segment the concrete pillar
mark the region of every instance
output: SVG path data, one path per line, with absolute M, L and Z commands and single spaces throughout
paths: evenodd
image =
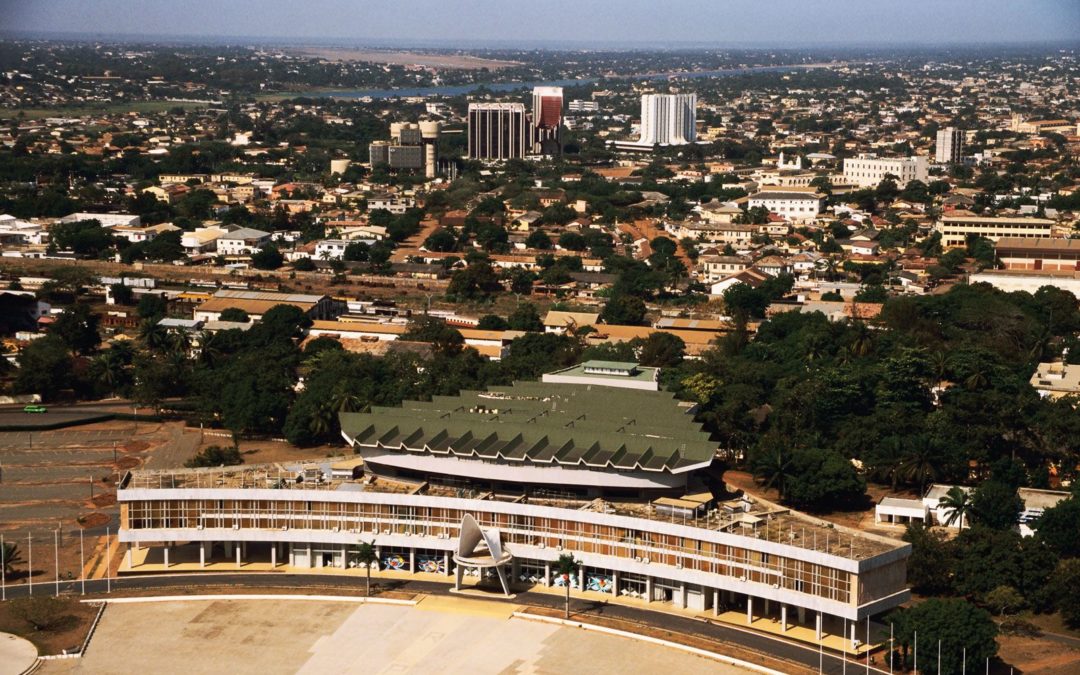
M 805 624 L 806 619 L 805 618 L 805 607 L 801 606 L 797 608 L 797 612 L 798 620 L 799 624 Z
M 278 547 L 275 542 L 271 547 L 271 563 L 272 569 L 277 568 L 277 553 Z
M 753 620 L 753 598 L 751 595 L 747 595 L 747 625 L 752 624 Z
M 236 566 L 238 569 L 241 568 L 242 563 L 241 559 L 242 553 L 242 546 L 235 546 L 235 552 Z
M 233 557 L 233 550 L 234 544 L 231 542 L 224 542 L 225 553 L 227 557 Z
M 169 557 L 170 547 L 166 545 L 163 550 L 164 552 L 164 567 L 167 568 L 169 567 Z
M 455 590 L 460 591 L 463 574 L 463 568 L 461 565 L 457 565 L 455 571 Z
M 681 609 L 687 609 L 687 587 L 685 582 L 681 582 L 679 590 L 679 600 L 677 606 Z
M 200 543 L 199 548 L 199 553 L 200 561 L 199 559 L 200 568 L 205 568 L 205 564 L 206 552 L 205 544 Z
M 129 541 L 128 545 L 127 566 L 128 571 L 133 568 L 133 549 L 131 544 Z M 134 549 L 137 550 L 137 547 Z
M 653 578 L 650 576 L 646 576 L 646 602 L 650 604 L 653 600 Z
M 446 570 L 446 574 L 448 575 L 452 574 L 450 564 L 450 556 L 449 552 L 444 552 L 443 555 L 444 569 Z
M 584 565 L 580 565 L 578 572 L 578 578 L 579 584 L 578 588 L 579 592 L 586 591 L 586 568 Z
M 766 616 L 769 614 L 770 610 L 770 602 L 768 598 L 764 599 L 764 610 L 763 614 Z
M 781 626 L 782 632 L 787 632 L 787 623 L 788 609 L 786 604 L 781 604 Z
M 546 587 L 550 587 L 551 583 L 551 564 L 549 561 L 545 561 L 544 566 L 544 576 L 543 585 Z
M 720 596 L 720 591 L 715 589 L 713 591 L 713 616 L 719 616 Z
M 415 573 L 416 571 L 415 552 L 415 548 L 409 548 L 409 565 L 410 573 Z
M 852 650 L 856 647 L 857 639 L 856 634 L 857 622 L 853 621 L 851 624 L 850 637 Z
M 613 597 L 617 598 L 619 595 L 618 572 L 613 570 L 612 573 L 612 584 L 611 593 Z
M 823 617 L 822 612 L 818 611 L 816 614 L 816 640 L 821 641 L 823 633 Z

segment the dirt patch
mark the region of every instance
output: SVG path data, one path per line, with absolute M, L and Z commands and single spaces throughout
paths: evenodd
M 32 642 L 38 649 L 41 655 L 61 654 L 63 650 L 81 647 L 91 624 L 98 611 L 98 607 L 69 598 L 64 607 L 64 618 L 57 629 L 48 631 L 36 631 L 13 612 L 13 602 L 0 603 L 0 632 L 6 632 L 18 635 Z
M 1080 650 L 1067 647 L 1059 643 L 1042 638 L 1028 638 L 1004 636 L 998 638 L 999 648 L 999 657 L 1020 673 L 1046 675 L 1070 675 L 1080 672 Z
M 96 512 L 78 517 L 77 522 L 84 529 L 102 527 L 109 523 L 111 519 L 107 514 Z
M 123 449 L 125 452 L 138 453 L 147 450 L 150 446 L 150 444 L 144 441 L 131 441 L 123 444 Z
M 133 469 L 140 466 L 141 462 L 138 458 L 132 457 L 121 457 L 116 463 L 117 468 L 123 471 Z
M 112 493 L 108 493 L 104 494 L 100 494 L 95 496 L 91 501 L 96 507 L 103 508 L 115 505 L 117 502 L 116 494 Z

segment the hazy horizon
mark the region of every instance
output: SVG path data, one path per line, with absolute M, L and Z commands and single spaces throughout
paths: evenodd
M 542 6 L 480 0 L 447 3 L 436 0 L 401 0 L 393 5 L 331 0 L 306 2 L 266 0 L 255 5 L 234 0 L 190 0 L 182 3 L 146 0 L 135 5 L 124 0 L 35 0 L 0 0 L 0 11 L 6 16 L 3 34 L 64 38 L 213 42 L 348 43 L 373 46 L 513 48 L 663 47 L 796 48 L 821 47 L 959 47 L 999 44 L 1077 44 L 1080 33 L 1080 3 L 1075 0 L 912 0 L 901 5 L 873 0 L 799 1 L 795 0 L 704 2 L 693 0 L 670 0 L 662 6 L 643 0 L 552 0 Z

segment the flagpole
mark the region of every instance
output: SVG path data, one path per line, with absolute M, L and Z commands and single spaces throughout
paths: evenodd
M 28 594 L 32 596 L 32 535 L 28 531 Z
M 81 584 L 81 594 L 85 596 L 85 573 L 84 550 L 84 541 L 83 530 L 79 529 L 80 539 L 80 566 L 81 574 L 80 572 Z
M 54 556 L 55 596 L 58 597 L 60 591 L 59 574 L 58 536 L 59 531 L 58 529 L 54 531 Z

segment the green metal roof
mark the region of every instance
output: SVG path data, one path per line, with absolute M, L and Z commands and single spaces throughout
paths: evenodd
M 466 391 L 456 396 L 437 396 L 430 402 L 406 401 L 399 407 L 376 407 L 367 413 L 340 413 L 342 431 L 356 445 L 397 449 L 405 452 L 468 457 L 511 463 L 516 462 L 547 463 L 622 470 L 681 472 L 712 461 L 717 446 L 680 405 L 671 393 L 581 385 L 522 382 L 510 387 L 494 387 L 486 391 Z

